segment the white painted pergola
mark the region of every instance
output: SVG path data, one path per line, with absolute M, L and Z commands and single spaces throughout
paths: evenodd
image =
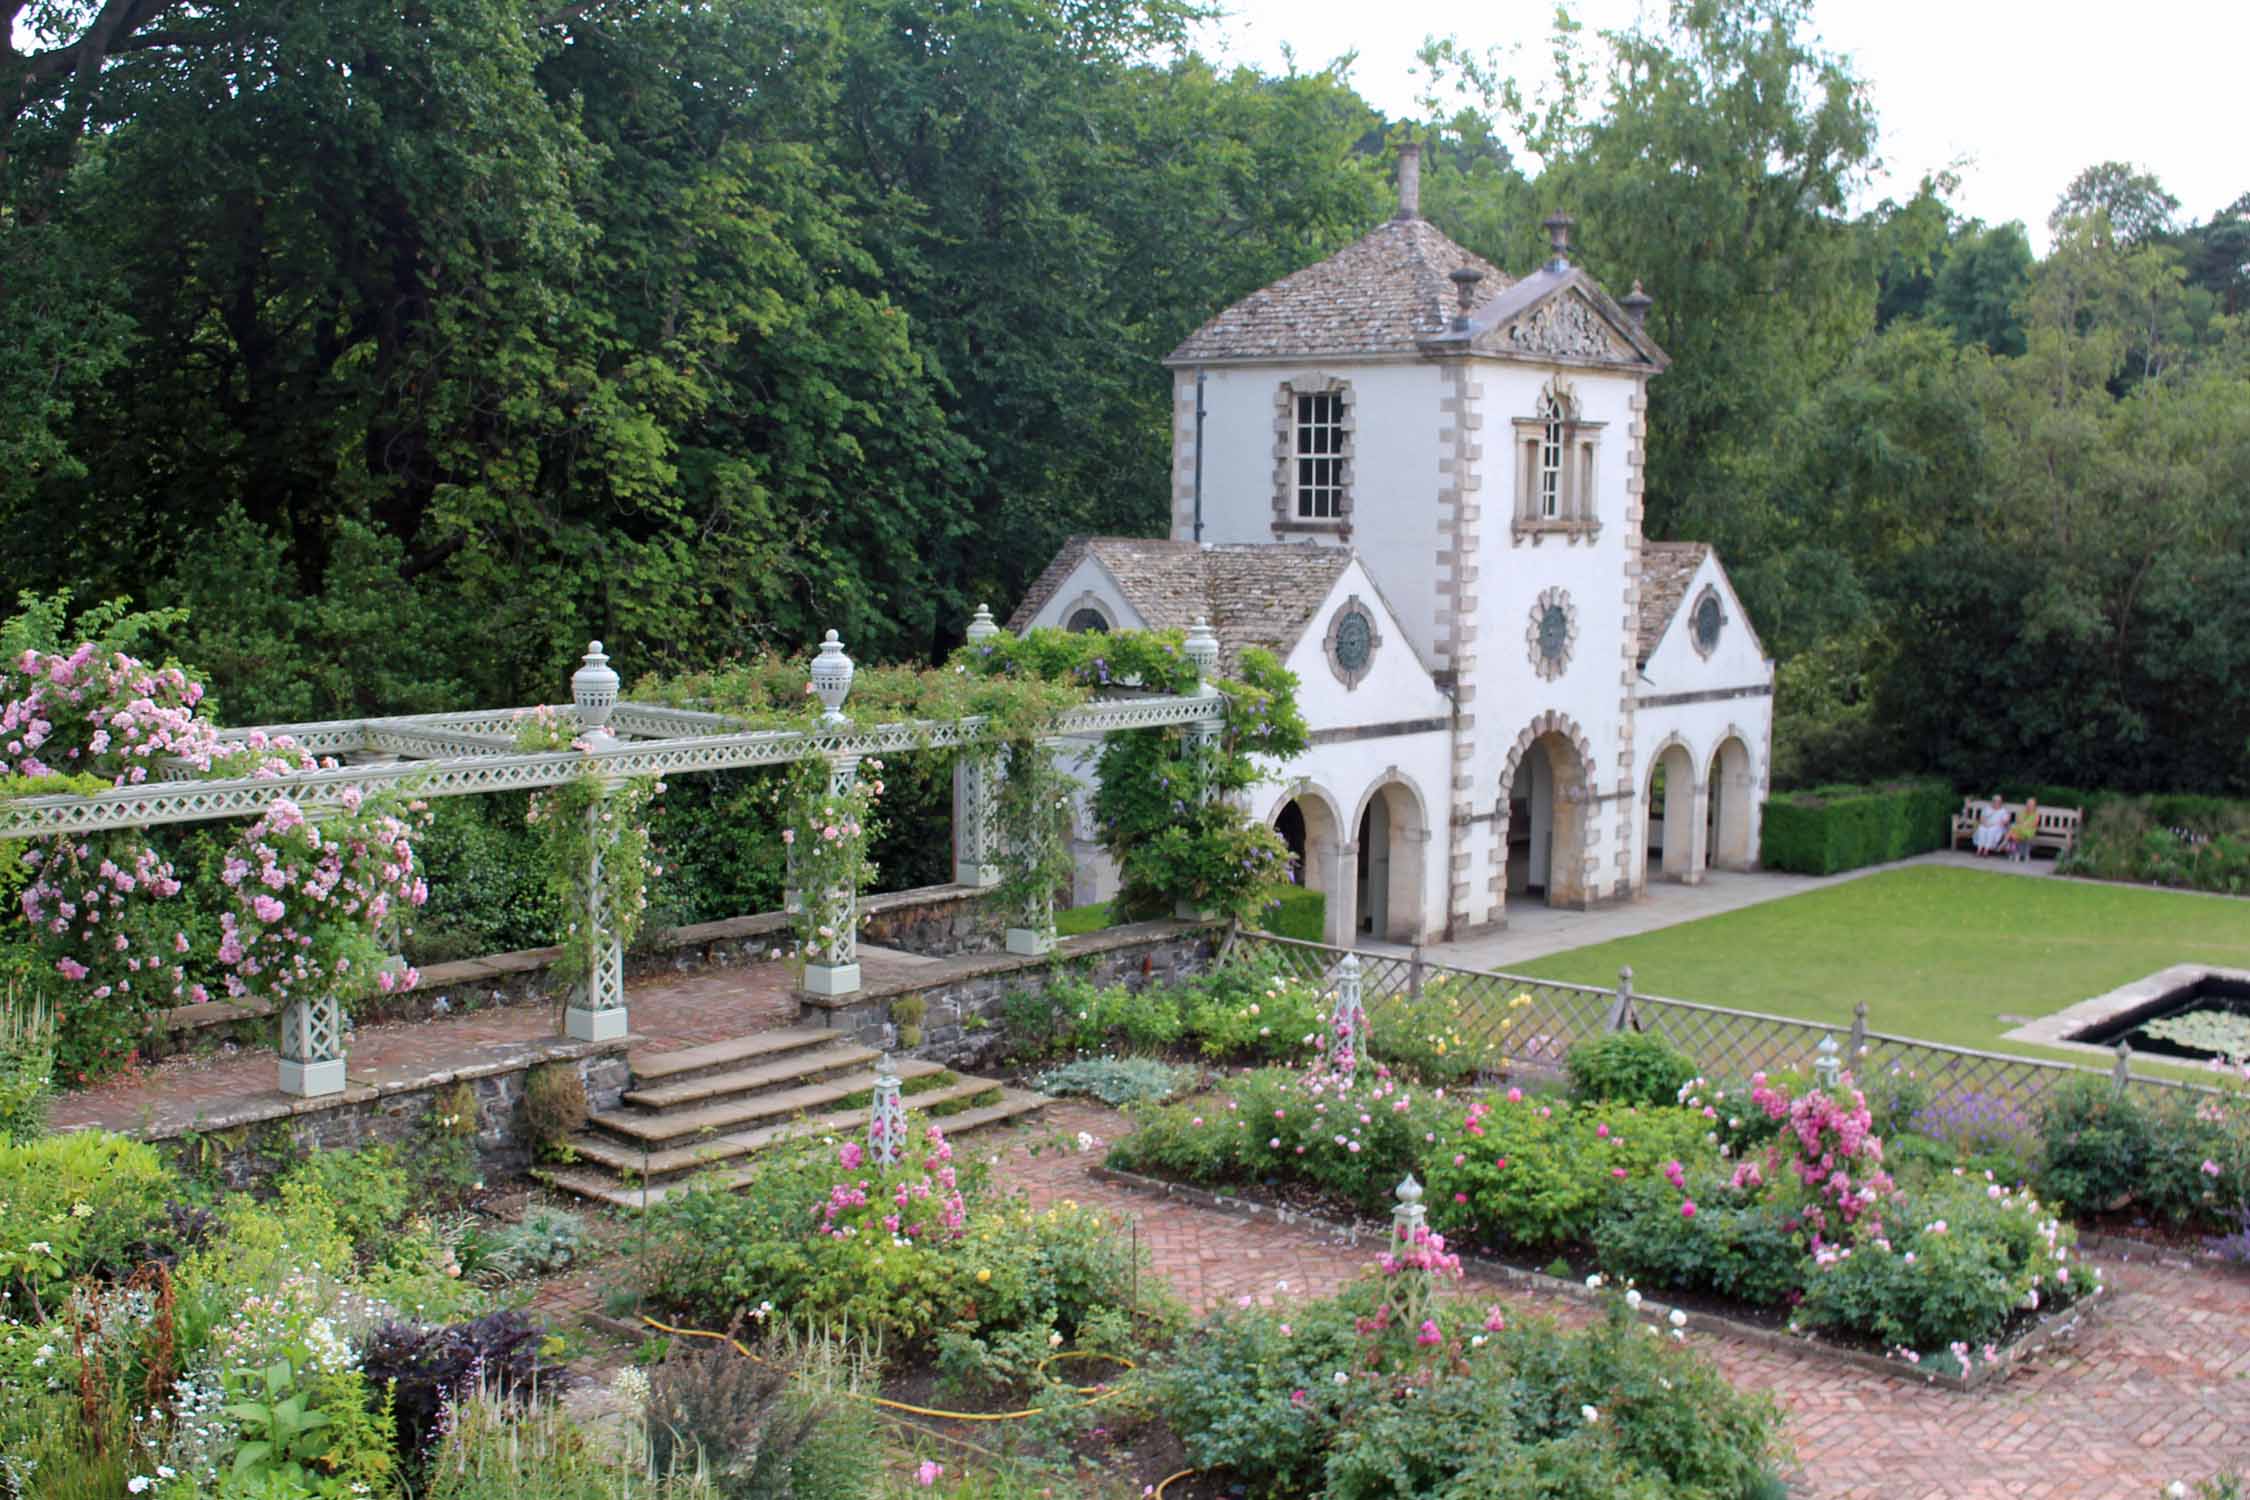
M 299 749 L 346 764 L 262 779 L 199 779 L 186 763 L 167 764 L 151 782 L 84 795 L 21 797 L 0 803 L 0 841 L 260 816 L 275 801 L 290 799 L 317 821 L 319 809 L 347 807 L 347 792 L 395 788 L 423 798 L 558 787 L 592 777 L 607 788 L 646 774 L 660 777 L 824 759 L 835 792 L 851 787 L 862 759 L 979 744 L 988 722 L 980 717 L 856 726 L 844 711 L 855 666 L 831 630 L 811 666 L 812 686 L 824 709 L 819 725 L 810 731 L 759 729 L 726 714 L 619 700 L 620 680 L 597 640 L 572 678 L 572 712 L 588 751 L 524 752 L 515 734 L 532 707 L 231 728 L 218 731 L 226 743 L 287 735 Z M 1212 681 L 1219 653 L 1216 635 L 1199 619 L 1184 645 L 1199 682 L 1190 696 L 1117 696 L 1058 715 L 1042 737 L 1104 736 L 1122 731 L 1191 726 L 1200 740 L 1218 737 L 1226 703 Z M 585 894 L 598 957 L 565 1008 L 565 1033 L 578 1041 L 610 1041 L 628 1033 L 621 943 L 608 925 L 605 876 L 597 858 Z M 330 998 L 289 1002 L 281 1012 L 280 1088 L 311 1097 L 345 1088 L 344 1007 Z M 961 883 L 991 887 L 1002 879 L 993 807 L 997 768 L 981 757 L 957 769 L 956 877 Z M 856 891 L 821 894 L 840 938 L 829 962 L 806 965 L 805 989 L 826 996 L 858 990 Z M 967 634 L 973 645 L 1000 633 L 987 608 L 980 606 Z M 1051 908 L 1025 922 L 1052 944 Z M 588 816 L 602 816 L 598 797 Z

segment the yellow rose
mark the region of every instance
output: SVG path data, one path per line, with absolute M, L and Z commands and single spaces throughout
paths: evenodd
M 976 1281 L 980 1284 L 990 1283 L 991 1273 L 988 1269 L 980 1269 L 975 1274 Z

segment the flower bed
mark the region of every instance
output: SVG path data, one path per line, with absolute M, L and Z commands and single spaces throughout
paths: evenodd
M 1560 1260 L 1655 1290 L 1685 1294 L 1851 1348 L 1882 1350 L 1902 1366 L 1958 1376 L 2008 1362 L 2010 1342 L 2053 1312 L 2099 1290 L 2099 1276 L 2076 1260 L 2073 1231 L 2031 1190 L 1956 1168 L 1917 1168 L 1904 1183 L 1891 1179 L 1865 1098 L 1847 1083 L 1828 1091 L 1760 1077 L 1746 1098 L 1691 1080 L 1675 1105 L 1644 1106 L 1533 1095 L 1420 1092 L 1385 1072 L 1343 1089 L 1320 1071 L 1263 1070 L 1232 1078 L 1214 1092 L 1147 1112 L 1139 1129 L 1112 1147 L 1111 1165 L 1166 1178 L 1290 1195 L 1372 1212 L 1409 1172 L 1426 1181 L 1431 1223 L 1458 1245 L 1532 1267 Z

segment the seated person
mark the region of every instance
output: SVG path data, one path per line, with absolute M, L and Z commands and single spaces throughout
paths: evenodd
M 2000 794 L 1995 793 L 1990 802 L 1977 809 L 1977 824 L 1973 838 L 1973 850 L 1979 857 L 1987 857 L 1999 851 L 2008 837 L 2010 818 Z
M 2036 798 L 2029 798 L 2010 829 L 2007 844 L 2009 856 L 2019 862 L 2028 862 L 2031 856 L 2031 847 L 2037 831 L 2038 805 Z

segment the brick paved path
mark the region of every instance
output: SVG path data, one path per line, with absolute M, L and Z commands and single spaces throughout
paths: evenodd
M 2162 1484 L 2250 1463 L 2250 1284 L 2188 1270 L 2103 1262 L 2113 1304 L 2074 1345 L 2036 1357 L 2001 1383 L 1964 1395 L 1710 1335 L 1698 1341 L 1739 1387 L 1774 1391 L 1787 1412 L 1787 1438 L 1802 1466 L 1802 1492 L 1827 1500 L 2152 1500 Z M 1356 1247 L 1331 1231 L 1247 1221 L 1095 1181 L 1087 1172 L 1103 1154 L 1053 1146 L 1054 1137 L 1083 1131 L 1107 1139 L 1131 1127 L 1113 1110 L 1072 1102 L 1002 1140 L 977 1138 L 973 1150 L 1002 1156 L 995 1176 L 1043 1204 L 1066 1198 L 1111 1209 L 1134 1222 L 1159 1271 L 1197 1311 L 1248 1295 L 1262 1303 L 1328 1294 L 1361 1273 L 1378 1247 L 1365 1237 Z M 1584 1311 L 1516 1291 L 1493 1291 L 1495 1300 L 1582 1319 Z

